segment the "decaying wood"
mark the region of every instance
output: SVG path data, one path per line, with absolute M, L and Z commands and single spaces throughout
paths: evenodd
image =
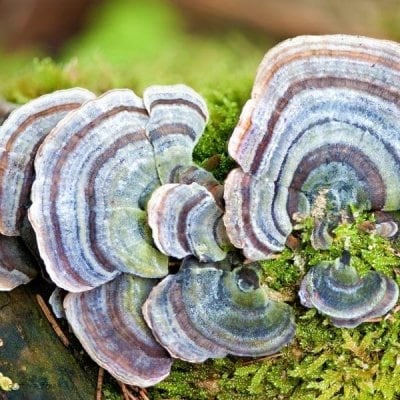
M 50 324 L 44 317 L 38 305 L 30 286 L 17 288 L 11 292 L 0 292 L 0 339 L 4 345 L 0 347 L 0 372 L 19 385 L 18 390 L 5 393 L 0 391 L 3 399 L 20 400 L 93 400 L 95 396 L 95 388 L 96 378 L 83 369 L 74 357 L 71 351 L 63 345 Z

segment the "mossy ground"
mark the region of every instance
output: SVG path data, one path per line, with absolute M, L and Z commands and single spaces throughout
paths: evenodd
M 345 224 L 336 229 L 334 242 L 329 251 L 315 251 L 310 245 L 310 221 L 306 220 L 303 227 L 296 232 L 301 246 L 294 251 L 286 248 L 278 259 L 263 263 L 265 283 L 288 299 L 295 311 L 297 326 L 295 341 L 275 356 L 257 360 L 230 357 L 195 365 L 177 361 L 169 378 L 148 391 L 152 399 L 192 400 L 299 399 L 394 399 L 400 395 L 400 344 L 398 339 L 400 330 L 400 314 L 394 313 L 376 323 L 366 323 L 353 330 L 339 329 L 331 326 L 326 318 L 301 306 L 296 295 L 301 278 L 309 267 L 323 260 L 332 260 L 340 255 L 344 247 L 350 249 L 355 267 L 363 274 L 370 269 L 376 269 L 392 276 L 400 283 L 397 271 L 399 260 L 392 250 L 398 245 L 359 230 L 359 224 L 371 217 L 360 213 L 353 222 Z M 99 93 L 114 87 L 130 87 L 139 94 L 149 84 L 183 82 L 192 86 L 206 97 L 210 112 L 210 122 L 194 154 L 194 161 L 212 170 L 221 181 L 235 164 L 227 155 L 227 141 L 237 122 L 242 106 L 248 98 L 258 62 L 272 41 L 265 39 L 260 48 L 236 32 L 230 32 L 217 40 L 211 37 L 184 36 L 177 16 L 156 2 L 140 2 L 133 11 L 126 0 L 117 0 L 112 8 L 96 16 L 96 25 L 78 42 L 72 42 L 64 53 L 64 61 L 56 62 L 46 59 L 26 63 L 26 58 L 13 58 L 1 57 L 0 80 L 0 95 L 11 101 L 20 103 L 56 89 L 82 85 Z M 129 20 L 131 29 L 141 29 L 142 35 L 152 39 L 145 45 L 141 39 L 134 43 L 125 40 L 125 31 L 116 33 L 105 27 L 124 25 L 123 20 Z M 117 389 L 110 383 L 104 388 L 104 398 L 111 400 L 120 398 Z M 149 25 L 149 15 L 158 20 Z M 154 13 L 153 6 L 161 7 Z
M 155 399 L 251 399 L 316 399 L 320 400 L 337 399 L 396 399 L 400 394 L 400 389 L 397 383 L 400 372 L 400 344 L 398 340 L 400 329 L 400 315 L 394 312 L 377 322 L 364 324 L 354 329 L 339 329 L 330 325 L 328 319 L 320 315 L 314 310 L 308 310 L 301 306 L 296 293 L 302 276 L 312 266 L 323 260 L 332 260 L 340 256 L 345 248 L 350 250 L 354 265 L 361 274 L 373 269 L 389 274 L 400 283 L 397 271 L 399 260 L 394 253 L 396 245 L 378 236 L 363 232 L 359 225 L 372 217 L 367 214 L 358 214 L 354 221 L 339 226 L 335 231 L 334 241 L 329 251 L 316 251 L 310 246 L 311 223 L 308 219 L 297 235 L 302 239 L 299 248 L 294 251 L 287 249 L 275 260 L 263 262 L 264 278 L 269 287 L 280 292 L 294 308 L 297 326 L 295 340 L 277 355 L 258 360 L 232 358 L 209 361 L 200 365 L 191 365 L 180 362 L 176 364 L 170 377 L 150 391 Z

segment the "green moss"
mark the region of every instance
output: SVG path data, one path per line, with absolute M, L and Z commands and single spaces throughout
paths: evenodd
M 194 161 L 213 172 L 217 179 L 223 180 L 229 171 L 234 167 L 235 163 L 229 156 L 227 150 L 227 143 L 238 121 L 239 114 L 246 100 L 249 96 L 251 85 L 251 81 L 243 81 L 241 87 L 233 88 L 228 87 L 223 90 L 211 90 L 205 91 L 205 95 L 210 113 L 210 119 L 205 131 L 194 151 Z
M 259 360 L 246 360 L 230 357 L 223 360 L 213 360 L 201 365 L 190 366 L 184 363 L 178 363 L 170 377 L 150 391 L 154 398 L 169 398 L 178 400 L 211 399 L 225 400 L 232 399 L 333 399 L 396 399 L 400 394 L 400 387 L 396 384 L 400 369 L 398 336 L 400 332 L 400 316 L 394 313 L 376 323 L 366 323 L 352 330 L 334 328 L 326 318 L 320 315 L 314 310 L 308 310 L 299 305 L 296 294 L 300 280 L 309 267 L 321 261 L 338 257 L 348 247 L 356 261 L 356 268 L 363 273 L 372 268 L 394 276 L 393 268 L 398 264 L 398 258 L 393 255 L 393 244 L 378 236 L 365 233 L 359 228 L 361 224 L 372 219 L 369 214 L 355 213 L 355 221 L 340 225 L 336 230 L 332 248 L 328 251 L 315 251 L 309 242 L 313 222 L 307 218 L 296 233 L 300 241 L 296 252 L 286 248 L 277 259 L 263 262 L 264 280 L 272 288 L 291 296 L 297 324 L 295 340 L 278 355 Z

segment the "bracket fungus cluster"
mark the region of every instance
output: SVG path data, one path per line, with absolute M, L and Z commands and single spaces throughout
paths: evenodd
M 225 222 L 232 243 L 243 251 L 250 260 L 266 259 L 271 253 L 281 251 L 292 228 L 292 217 L 294 213 L 310 214 L 321 191 L 326 191 L 326 218 L 332 217 L 334 223 L 338 212 L 351 204 L 365 210 L 400 210 L 400 177 L 399 171 L 400 137 L 400 72 L 397 67 L 400 61 L 399 45 L 393 42 L 345 35 L 303 36 L 285 41 L 268 52 L 259 68 L 251 98 L 244 107 L 240 120 L 229 142 L 229 151 L 240 167 L 229 174 L 225 184 L 226 213 Z M 326 243 L 326 239 L 322 238 L 319 242 Z
M 268 52 L 258 70 L 251 98 L 246 104 L 229 143 L 229 152 L 239 165 L 226 179 L 224 194 L 226 209 L 224 219 L 228 236 L 235 247 L 241 248 L 248 259 L 254 261 L 267 259 L 284 248 L 297 215 L 311 215 L 316 222 L 311 238 L 313 246 L 317 249 L 327 249 L 332 242 L 331 231 L 350 206 L 375 212 L 392 211 L 400 209 L 400 63 L 400 46 L 394 42 L 344 35 L 322 36 L 303 36 L 285 41 Z M 300 292 L 303 304 L 309 307 L 315 307 L 329 316 L 335 325 L 352 327 L 373 316 L 383 315 L 397 302 L 397 285 L 392 279 L 373 273 L 360 280 L 351 266 L 328 268 L 324 266 L 315 266 L 305 277 Z M 391 220 L 376 225 L 375 232 L 389 237 L 397 233 L 397 224 Z M 376 296 L 368 308 L 365 304 L 370 296 Z M 343 283 L 339 275 L 350 280 Z
M 229 243 L 223 222 L 223 187 L 211 174 L 192 163 L 192 152 L 203 131 L 208 118 L 206 103 L 195 91 L 183 85 L 170 86 L 153 86 L 145 90 L 143 100 L 127 89 L 112 90 L 98 97 L 83 89 L 70 89 L 43 96 L 19 108 L 10 115 L 0 131 L 3 144 L 1 181 L 3 210 L 0 219 L 3 235 L 22 235 L 27 213 L 36 238 L 39 253 L 48 274 L 58 287 L 68 291 L 64 301 L 65 315 L 77 337 L 92 358 L 122 382 L 149 387 L 169 375 L 173 357 L 156 339 L 143 317 L 142 306 L 151 291 L 168 274 L 168 255 L 182 259 L 187 256 L 196 256 L 201 262 L 226 259 Z M 269 302 L 262 290 L 246 288 L 243 303 L 248 309 L 255 308 L 253 322 L 248 321 L 260 349 L 245 346 L 240 351 L 234 347 L 252 339 L 241 324 L 234 325 L 228 321 L 236 316 L 226 316 L 223 328 L 233 347 L 215 343 L 219 350 L 202 358 L 221 357 L 229 353 L 245 355 L 268 354 L 286 343 L 294 334 L 294 325 L 289 306 Z M 34 263 L 21 262 L 27 250 L 18 248 L 19 273 L 15 274 L 7 263 L 13 248 L 17 249 L 20 237 L 1 236 L 8 248 L 4 258 L 6 278 L 11 282 L 24 273 L 30 277 Z M 219 265 L 210 263 L 206 269 L 219 276 Z M 238 297 L 239 286 L 222 294 Z M 214 288 L 221 293 L 224 283 L 233 285 L 225 278 Z M 232 313 L 244 316 L 245 312 L 232 309 Z M 217 321 L 221 318 L 221 310 L 215 309 Z M 190 291 L 185 291 L 186 302 L 190 301 Z M 220 299 L 226 312 L 227 299 Z M 28 280 L 24 276 L 14 286 Z M 217 334 L 209 342 L 221 340 Z M 224 262 L 224 269 L 233 267 Z M 161 328 L 156 324 L 150 324 L 155 329 Z M 270 312 L 270 318 L 263 319 Z
M 148 387 L 167 377 L 174 357 L 195 363 L 228 355 L 255 357 L 276 353 L 293 338 L 295 329 L 293 313 L 289 305 L 270 299 L 260 283 L 260 269 L 250 261 L 266 260 L 283 249 L 292 229 L 295 215 L 311 214 L 316 218 L 312 244 L 319 248 L 328 247 L 341 212 L 351 205 L 376 212 L 400 210 L 400 69 L 400 47 L 392 42 L 334 34 L 320 37 L 305 36 L 286 41 L 269 51 L 260 66 L 252 93 L 229 143 L 229 152 L 238 164 L 222 185 L 208 172 L 192 164 L 192 153 L 209 119 L 206 104 L 196 92 L 184 85 L 153 86 L 145 90 L 142 99 L 128 89 L 111 90 L 99 97 L 83 89 L 70 89 L 43 96 L 13 111 L 0 129 L 0 234 L 0 255 L 0 287 L 9 289 L 32 278 L 36 271 L 19 237 L 27 211 L 47 273 L 57 286 L 69 292 L 64 299 L 65 315 L 81 343 L 94 360 L 122 382 Z M 370 318 L 383 315 L 395 305 L 399 289 L 393 280 L 373 271 L 361 279 L 346 257 L 317 265 L 304 276 L 299 295 L 304 306 L 317 308 L 337 326 L 352 327 Z M 388 237 L 397 234 L 397 223 L 386 219 L 375 224 L 374 231 Z M 179 272 L 169 275 L 168 257 L 183 259 Z M 228 250 L 242 250 L 246 261 L 231 260 Z
M 188 257 L 177 274 L 168 276 L 152 290 L 143 307 L 144 317 L 157 339 L 169 352 L 172 356 L 191 362 L 202 362 L 209 358 L 220 358 L 229 354 L 241 356 L 254 357 L 275 353 L 294 337 L 294 323 L 292 311 L 287 304 L 271 300 L 259 285 L 259 272 L 255 267 L 244 266 L 228 271 L 204 265 Z

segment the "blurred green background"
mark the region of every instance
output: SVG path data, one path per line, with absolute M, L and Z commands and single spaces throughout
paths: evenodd
M 274 42 L 287 37 L 302 34 L 349 33 L 396 39 L 400 38 L 400 2 L 396 0 L 355 0 L 348 2 L 332 0 L 80 0 L 0 0 L 0 95 L 10 100 L 20 102 L 56 88 L 82 85 L 100 92 L 113 87 L 128 86 L 140 92 L 147 84 L 184 82 L 203 92 L 210 89 L 231 88 L 249 88 L 262 55 Z M 49 55 L 57 63 L 57 67 L 48 59 Z
M 81 85 L 96 91 L 101 92 L 113 87 L 131 87 L 140 93 L 143 88 L 151 84 L 184 82 L 203 92 L 210 88 L 217 89 L 224 87 L 249 86 L 262 55 L 272 42 L 268 35 L 244 33 L 234 27 L 207 32 L 188 27 L 182 10 L 169 3 L 158 0 L 114 0 L 92 5 L 84 16 L 84 24 L 78 31 L 62 40 L 56 48 L 49 46 L 46 37 L 33 43 L 20 41 L 17 46 L 11 47 L 4 44 L 0 54 L 0 95 L 11 101 L 22 102 L 57 88 Z M 47 58 L 50 54 L 55 62 Z M 7 17 L 0 13 L 2 18 Z

